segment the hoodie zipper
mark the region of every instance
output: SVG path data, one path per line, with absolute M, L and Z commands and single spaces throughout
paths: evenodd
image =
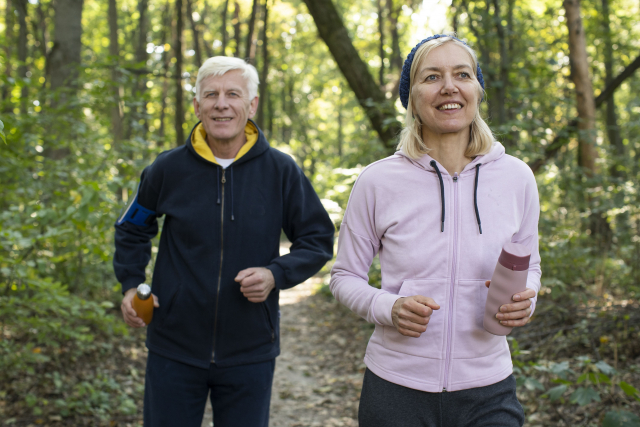
M 225 187 L 226 179 L 225 177 L 226 169 L 223 169 L 221 180 L 221 210 L 220 233 L 220 260 L 218 282 L 217 286 L 216 301 L 214 319 L 214 326 L 213 337 L 212 354 L 211 361 L 214 362 L 215 352 L 216 337 L 217 325 L 217 319 L 219 299 L 222 272 L 223 256 L 224 214 Z
M 453 227 L 454 231 L 453 236 L 453 247 L 451 275 L 448 316 L 447 331 L 447 341 L 444 378 L 443 388 L 443 392 L 447 391 L 451 355 L 452 337 L 453 309 L 454 286 L 456 274 L 457 252 L 458 230 L 458 187 L 457 185 L 459 177 L 456 171 L 453 177 L 454 206 L 453 207 L 454 216 Z

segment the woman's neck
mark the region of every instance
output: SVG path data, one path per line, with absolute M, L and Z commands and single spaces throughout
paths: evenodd
M 423 135 L 426 146 L 431 149 L 428 154 L 442 165 L 452 177 L 457 171 L 458 175 L 464 168 L 468 164 L 473 160 L 465 156 L 465 152 L 469 141 L 468 136 L 462 136 L 458 134 L 442 134 L 435 136 L 431 135 L 427 138 Z

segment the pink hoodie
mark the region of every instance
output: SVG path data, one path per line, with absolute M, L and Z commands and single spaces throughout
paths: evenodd
M 503 244 L 512 241 L 528 246 L 532 251 L 527 287 L 539 292 L 541 274 L 538 237 L 539 199 L 533 173 L 525 163 L 505 153 L 504 146 L 495 141 L 488 155 L 476 157 L 458 176 L 452 176 L 428 155 L 414 161 L 401 152 L 372 164 L 361 173 L 353 188 L 340 231 L 337 259 L 332 270 L 331 290 L 336 299 L 370 322 L 375 323 L 375 330 L 369 342 L 364 361 L 370 370 L 383 379 L 406 387 L 429 392 L 454 391 L 490 385 L 505 379 L 513 370 L 506 338 L 492 335 L 483 329 L 484 308 L 488 291 L 484 283 L 491 278 Z M 422 295 L 433 298 L 442 308 L 433 312 L 426 331 L 418 338 L 402 336 L 392 324 L 391 307 L 400 296 Z M 368 270 L 377 252 L 380 259 L 382 277 L 381 290 L 368 285 Z M 442 218 L 441 185 L 432 161 L 436 163 L 442 175 L 444 191 L 444 224 Z M 477 172 L 477 211 L 481 221 L 482 235 L 473 202 Z

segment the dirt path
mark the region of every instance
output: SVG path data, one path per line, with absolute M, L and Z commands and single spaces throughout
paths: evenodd
M 367 340 L 371 332 L 367 325 L 330 298 L 322 294 L 314 295 L 318 285 L 317 279 L 310 280 L 292 289 L 281 292 L 281 355 L 277 358 L 271 405 L 270 427 L 310 427 L 357 426 L 357 407 L 364 369 L 362 361 Z M 208 403 L 202 427 L 213 427 L 211 408 Z

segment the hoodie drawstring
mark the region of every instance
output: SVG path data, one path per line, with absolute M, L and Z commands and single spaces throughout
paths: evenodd
M 477 201 L 477 192 L 479 175 L 479 171 L 480 167 L 482 164 L 480 163 L 476 165 L 475 185 L 474 188 L 474 203 L 475 211 L 479 229 L 479 233 L 482 234 L 481 222 L 479 212 Z
M 435 169 L 439 179 L 441 195 L 441 204 L 442 208 L 441 213 L 441 232 L 445 231 L 444 230 L 445 214 L 445 204 L 444 185 L 441 173 L 439 169 L 435 160 L 431 160 L 430 165 Z M 474 195 L 474 205 L 476 217 L 480 234 L 482 234 L 482 230 L 481 223 L 477 201 L 477 192 L 479 176 L 479 169 L 482 164 L 480 163 L 475 166 L 476 172 L 475 176 Z
M 436 171 L 439 179 L 441 194 L 441 207 L 442 205 L 441 214 L 441 232 L 445 231 L 444 230 L 445 214 L 445 203 L 444 186 L 442 176 L 440 171 L 435 160 L 431 160 L 430 164 Z

